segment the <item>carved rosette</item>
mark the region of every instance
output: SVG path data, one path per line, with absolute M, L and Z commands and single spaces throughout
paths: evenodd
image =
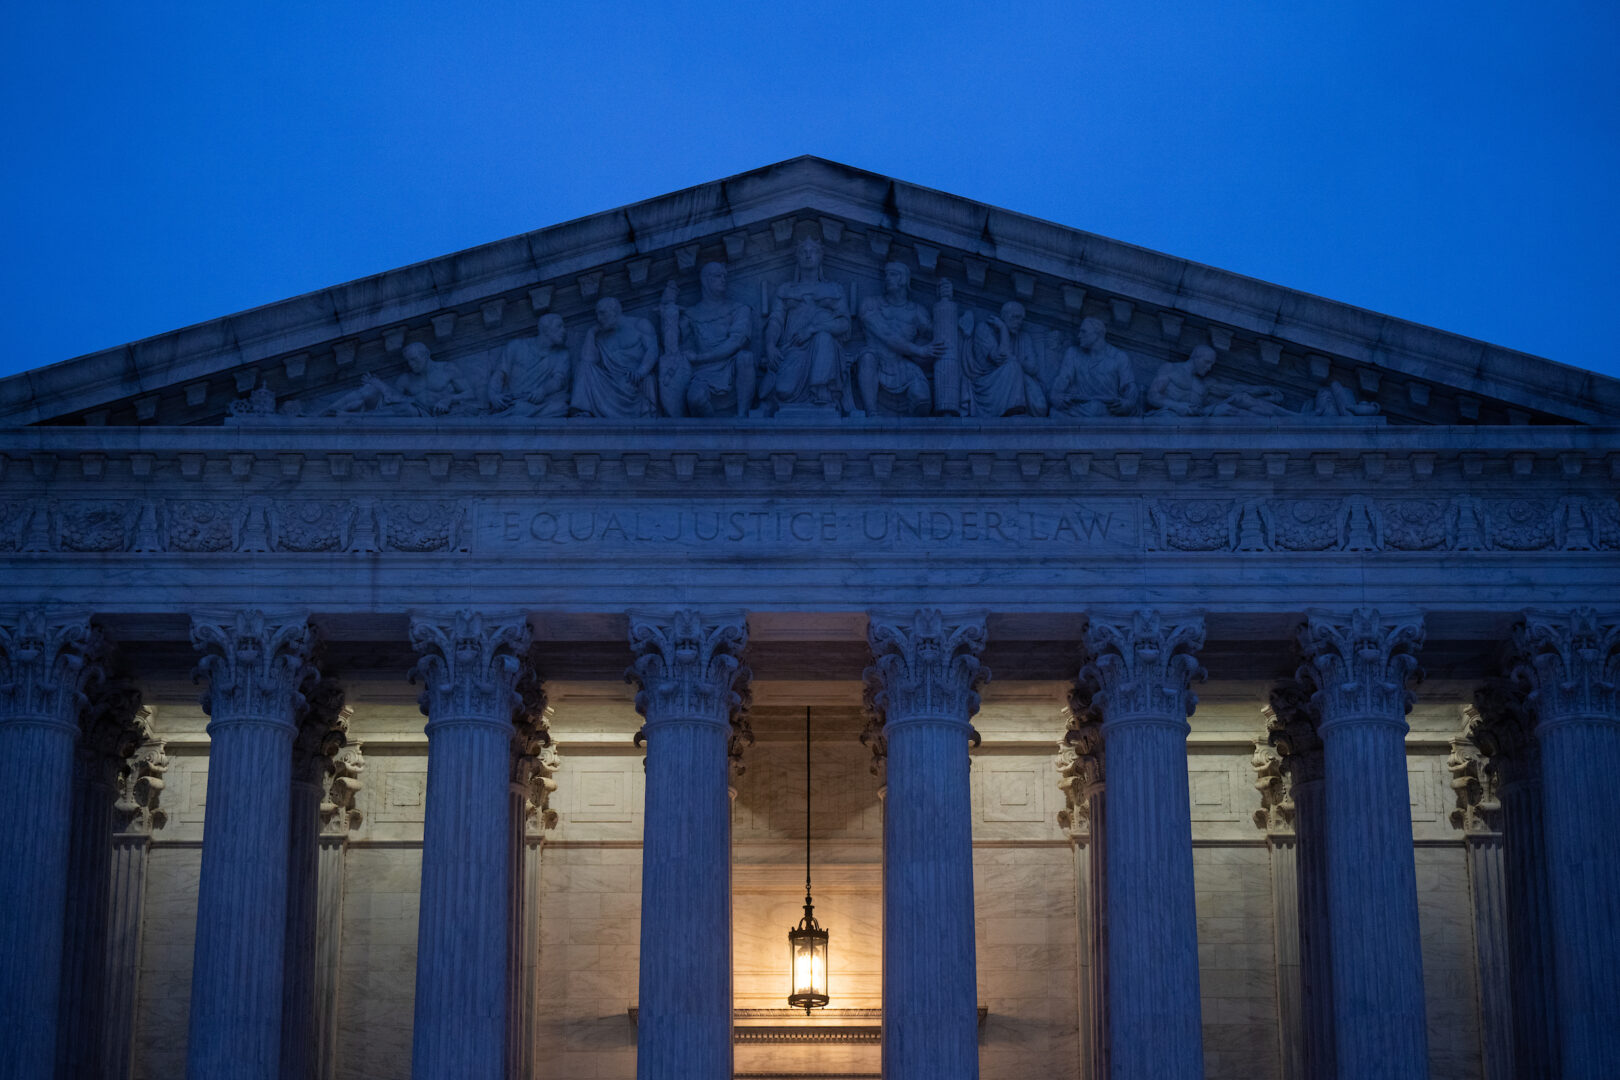
M 347 741 L 351 710 L 346 707 L 344 690 L 335 679 L 322 678 L 306 693 L 306 705 L 293 746 L 293 782 L 319 786 L 332 770 L 332 761 L 337 752 Z
M 1470 738 L 1470 733 L 1478 730 L 1483 721 L 1475 707 L 1464 706 L 1464 731 L 1452 740 L 1446 766 L 1451 775 L 1450 784 L 1457 804 L 1449 814 L 1452 825 L 1468 834 L 1479 835 L 1499 833 L 1501 828 L 1500 813 L 1502 809 L 1497 790 L 1498 778 L 1496 770 L 1490 767 L 1487 754 Z
M 631 613 L 629 643 L 635 659 L 625 678 L 638 687 L 634 705 L 647 723 L 697 720 L 726 725 L 744 708 L 749 669 L 740 662 L 748 637 L 744 616 L 739 612 L 706 615 L 693 609 L 679 609 L 667 615 Z
M 1295 678 L 1313 690 L 1311 705 L 1319 717 L 1319 731 L 1344 720 L 1402 722 L 1416 698 L 1409 686 L 1421 678 L 1416 654 L 1426 638 L 1421 615 L 1384 618 L 1376 609 L 1358 608 L 1345 615 L 1312 611 L 1297 638 L 1306 661 L 1298 670 Z
M 519 615 L 488 619 L 480 613 L 462 610 L 448 622 L 412 617 L 410 639 L 420 658 L 410 671 L 410 681 L 424 684 L 419 699 L 420 710 L 434 722 L 474 719 L 508 723 L 522 702 L 517 689 L 531 643 L 531 632 L 525 618 Z
M 363 816 L 356 806 L 358 794 L 363 788 L 361 777 L 366 766 L 360 740 L 354 740 L 338 748 L 329 760 L 330 779 L 319 807 L 322 834 L 340 836 L 360 826 Z
M 1486 757 L 1486 767 L 1503 789 L 1519 783 L 1540 778 L 1540 746 L 1534 735 L 1535 721 L 1523 688 L 1507 678 L 1489 680 L 1476 690 L 1472 716 L 1463 733 Z M 1511 671 L 1516 661 L 1510 657 L 1508 667 Z
M 165 784 L 163 777 L 169 764 L 165 743 L 154 737 L 150 709 L 142 708 L 132 721 L 132 730 L 135 744 L 123 761 L 117 775 L 117 792 L 114 804 L 115 830 L 120 833 L 149 835 L 164 825 L 166 816 L 159 803 Z
M 144 710 L 141 692 L 130 679 L 117 678 L 95 682 L 87 693 L 87 705 L 80 713 L 80 734 L 75 750 L 75 768 L 81 777 L 107 788 L 115 788 L 125 761 L 151 732 L 143 723 Z
M 1083 689 L 1084 704 L 1109 726 L 1136 720 L 1170 720 L 1184 724 L 1196 707 L 1197 699 L 1189 687 L 1207 675 L 1194 654 L 1204 645 L 1205 632 L 1202 617 L 1193 616 L 1167 622 L 1156 611 L 1139 610 L 1126 617 L 1091 617 L 1084 637 L 1087 657 L 1076 686 Z
M 215 722 L 242 720 L 269 720 L 291 725 L 305 706 L 304 690 L 320 676 L 311 659 L 316 634 L 303 615 L 277 622 L 256 610 L 238 612 L 228 624 L 194 618 L 191 627 L 191 644 L 203 654 L 193 672 L 193 682 L 208 681 L 199 703 Z
M 86 687 L 103 675 L 100 660 L 103 649 L 102 637 L 85 618 L 53 619 L 41 610 L 24 610 L 12 621 L 0 623 L 0 721 L 46 723 L 68 728 L 75 727 L 87 702 Z
M 1565 613 L 1526 612 L 1525 619 L 1514 631 L 1514 646 L 1521 657 L 1513 676 L 1528 688 L 1528 702 L 1536 716 L 1538 729 L 1573 721 L 1620 723 L 1620 618 L 1602 615 L 1590 608 L 1581 608 Z
M 978 659 L 986 644 L 985 620 L 980 615 L 949 624 L 938 609 L 921 609 L 909 620 L 872 616 L 869 621 L 868 638 L 874 661 L 864 672 L 867 717 L 884 729 L 902 721 L 927 720 L 966 723 L 980 708 L 978 688 L 990 679 L 990 672 Z M 886 754 L 886 735 L 882 744 Z

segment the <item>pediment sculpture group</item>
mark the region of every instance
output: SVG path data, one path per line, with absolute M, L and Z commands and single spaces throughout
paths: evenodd
M 680 307 L 674 281 L 664 289 L 656 322 L 624 313 L 617 298 L 602 297 L 576 356 L 560 314 L 543 314 L 534 333 L 464 362 L 438 361 L 420 341 L 404 346 L 407 370 L 391 381 L 366 374 L 361 385 L 325 405 L 322 415 L 411 417 L 486 416 L 521 419 L 770 416 L 781 413 L 885 416 L 1058 417 L 1351 417 L 1377 413 L 1378 405 L 1359 401 L 1339 383 L 1331 383 L 1302 408 L 1289 408 L 1276 388 L 1221 385 L 1210 378 L 1217 354 L 1208 344 L 1162 364 L 1151 383 L 1141 387 L 1127 353 L 1109 343 L 1102 319 L 1084 317 L 1069 340 L 1049 349 L 1046 335 L 1027 326 L 1023 304 L 1008 300 L 995 315 L 978 315 L 956 300 L 950 280 L 942 280 L 931 306 L 912 299 L 910 268 L 897 260 L 884 265 L 882 293 L 863 299 L 853 313 L 845 286 L 824 277 L 822 243 L 812 236 L 797 244 L 794 276 L 771 291 L 763 321 L 749 305 L 729 298 L 727 264 L 711 261 L 699 269 L 700 300 Z

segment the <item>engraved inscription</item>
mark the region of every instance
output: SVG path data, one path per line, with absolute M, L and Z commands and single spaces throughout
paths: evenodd
M 641 545 L 801 547 L 931 551 L 980 545 L 1039 547 L 1043 549 L 1128 550 L 1140 546 L 1136 503 L 1124 500 L 1018 500 L 940 505 L 885 502 L 862 505 L 769 501 L 731 509 L 695 509 L 685 504 L 644 504 L 632 509 L 586 504 L 500 500 L 480 505 L 476 528 L 480 550 L 520 548 L 593 548 Z

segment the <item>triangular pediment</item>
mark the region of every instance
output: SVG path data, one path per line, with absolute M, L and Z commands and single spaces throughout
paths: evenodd
M 628 408 L 655 416 L 684 415 L 712 400 L 721 415 L 863 415 L 873 383 L 887 410 L 962 413 L 989 421 L 1011 411 L 1101 423 L 1132 416 L 1171 418 L 1162 398 L 1189 398 L 1190 423 L 1281 417 L 1389 424 L 1613 423 L 1620 419 L 1620 381 L 814 158 L 801 158 L 0 380 L 0 424 L 214 425 L 334 416 L 335 424 L 428 417 L 439 422 L 549 423 Z M 1103 391 L 1075 384 L 1122 351 L 1142 402 L 1134 407 L 1080 408 Z M 921 388 L 884 330 L 925 346 L 936 340 L 967 373 L 943 388 L 930 356 L 918 364 Z M 827 332 L 833 358 L 818 357 L 793 320 L 818 303 L 848 323 Z M 829 362 L 839 370 L 822 397 L 776 387 Z M 723 299 L 704 306 L 700 270 L 713 261 L 728 267 Z M 902 304 L 885 303 L 885 265 L 898 262 L 911 278 Z M 614 383 L 649 350 L 660 355 L 632 393 Z M 726 339 L 734 322 L 746 338 L 719 364 L 698 354 Z M 599 330 L 598 302 L 616 300 L 625 325 Z M 1011 335 L 996 321 L 1010 302 L 1020 305 L 1026 323 Z M 1213 363 L 1200 380 L 1189 375 L 1188 356 L 1213 348 Z M 820 267 L 801 268 L 799 248 L 809 238 L 819 245 Z M 755 385 L 739 408 L 737 373 L 750 361 Z M 820 298 L 794 293 L 791 285 L 814 281 Z M 955 322 L 950 332 L 922 325 L 937 315 Z M 1077 342 L 1077 329 L 1095 319 L 1089 347 Z M 598 394 L 572 385 L 582 377 L 608 387 Z M 938 307 L 942 279 L 952 283 L 950 306 Z M 1026 369 L 999 377 L 991 370 L 1008 362 Z

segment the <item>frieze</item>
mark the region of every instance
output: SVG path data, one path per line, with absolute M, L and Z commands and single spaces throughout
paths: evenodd
M 1464 495 L 1442 498 L 1384 499 L 1353 495 L 1336 498 L 1305 498 L 1156 500 L 1147 505 L 1147 544 L 1148 550 L 1198 552 L 1289 551 L 1306 552 L 1345 551 L 1547 551 L 1620 550 L 1620 500 L 1587 497 L 1487 499 Z
M 201 499 L 49 499 L 0 502 L 0 552 L 90 554 L 121 553 L 455 553 L 475 551 L 575 551 L 673 545 L 682 547 L 882 550 L 999 549 L 1044 551 L 1234 553 L 1287 552 L 1607 552 L 1620 550 L 1620 500 L 1585 496 L 1487 499 L 1469 495 L 1390 499 L 1354 494 L 1339 497 L 1147 499 L 1113 498 L 793 498 L 738 501 L 728 507 L 704 507 L 682 499 L 615 500 L 568 497 L 273 499 L 261 496 Z

